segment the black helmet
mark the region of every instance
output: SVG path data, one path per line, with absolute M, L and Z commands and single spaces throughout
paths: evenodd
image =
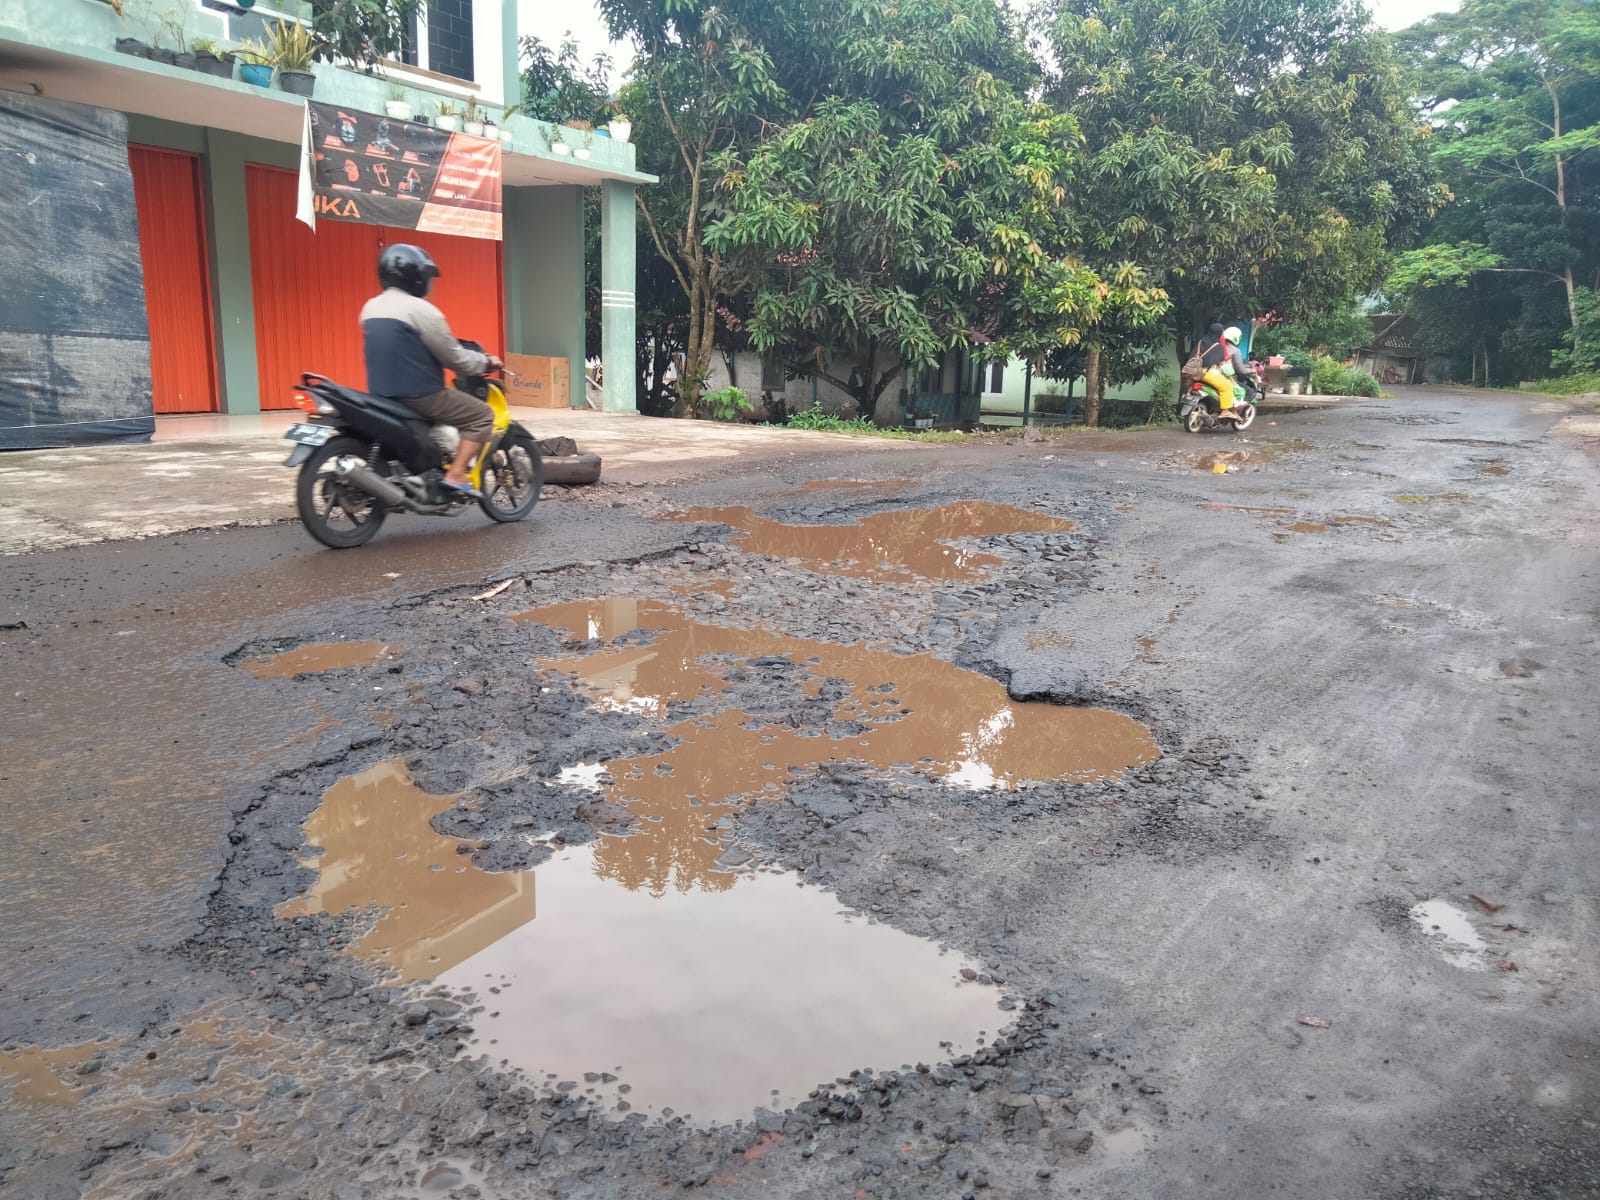
M 396 244 L 385 247 L 378 261 L 378 276 L 381 287 L 396 287 L 415 297 L 425 297 L 430 290 L 432 279 L 440 276 L 441 272 L 430 256 L 422 248 L 409 244 Z

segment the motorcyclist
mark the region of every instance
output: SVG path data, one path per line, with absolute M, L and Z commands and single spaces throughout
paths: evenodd
M 444 370 L 473 377 L 504 366 L 498 358 L 463 347 L 453 335 L 442 312 L 425 298 L 441 271 L 424 249 L 407 243 L 386 246 L 378 259 L 377 272 L 383 291 L 366 303 L 361 312 L 369 393 L 402 402 L 427 421 L 457 427 L 461 437 L 459 449 L 440 483 L 445 490 L 476 499 L 482 495 L 468 480 L 468 472 L 482 446 L 492 434 L 493 412 L 485 402 L 445 385 Z
M 1211 341 L 1202 351 L 1201 361 L 1206 370 L 1202 378 L 1217 394 L 1221 417 L 1238 420 L 1241 414 L 1234 411 L 1237 396 L 1235 378 L 1242 379 L 1249 374 L 1249 368 L 1240 348 L 1243 332 L 1236 326 L 1223 327 L 1217 322 L 1208 329 L 1207 336 Z

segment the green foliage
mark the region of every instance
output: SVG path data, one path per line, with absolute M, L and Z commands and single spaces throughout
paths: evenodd
M 1172 328 L 1181 347 L 1208 320 L 1273 309 L 1300 320 L 1369 290 L 1381 279 L 1390 246 L 1411 236 L 1438 197 L 1390 42 L 1355 5 L 1335 0 L 1186 0 L 1056 0 L 1048 7 L 1051 53 L 1059 68 L 1048 81 L 1047 98 L 1075 116 L 1087 139 L 1087 170 L 1073 184 L 1097 253 L 1120 255 L 1145 266 L 1174 298 Z
M 319 57 L 329 57 L 371 70 L 382 60 L 398 60 L 404 53 L 411 24 L 418 7 L 418 0 L 318 0 L 312 7 L 312 29 L 319 47 Z
M 1431 152 L 1457 200 L 1434 219 L 1425 245 L 1397 262 L 1388 287 L 1423 324 L 1423 338 L 1431 351 L 1452 361 L 1452 369 L 1484 383 L 1543 371 L 1563 339 L 1570 356 L 1589 339 L 1581 316 L 1586 285 L 1600 267 L 1600 8 L 1590 0 L 1464 0 L 1458 12 L 1440 14 L 1403 33 L 1400 44 L 1412 63 L 1412 88 L 1432 120 Z
M 1342 363 L 1329 357 L 1321 357 L 1316 360 L 1310 375 L 1310 383 L 1318 394 L 1336 395 L 1344 394 L 1344 388 L 1346 369 Z
M 1282 355 L 1288 367 L 1307 369 L 1313 367 L 1318 357 L 1300 345 L 1283 345 L 1271 352 Z
M 703 411 L 707 412 L 714 420 L 727 422 L 741 419 L 753 411 L 753 407 L 744 390 L 731 386 L 707 393 L 700 398 L 699 403 Z
M 577 44 L 569 34 L 554 52 L 538 37 L 526 36 L 521 41 L 522 95 L 521 113 L 531 118 L 555 123 L 567 120 L 595 120 L 606 110 L 609 99 L 608 80 L 612 63 L 607 55 L 596 55 L 586 67 L 580 59 Z
M 863 418 L 841 418 L 823 411 L 820 406 L 790 414 L 786 422 L 787 426 L 798 429 L 814 431 L 841 432 L 874 432 L 877 428 L 872 422 Z
M 311 30 L 299 22 L 281 19 L 266 26 L 265 53 L 272 66 L 281 71 L 309 71 L 319 52 L 319 45 Z
M 1334 358 L 1320 357 L 1311 368 L 1310 383 L 1318 394 L 1370 397 L 1376 398 L 1381 394 L 1378 380 L 1369 373 L 1347 367 Z
M 1376 398 L 1381 394 L 1380 382 L 1371 374 L 1361 370 L 1350 369 L 1345 372 L 1341 387 L 1342 394 L 1361 397 Z
M 1565 348 L 1552 354 L 1552 365 L 1556 370 L 1580 373 L 1600 371 L 1600 292 L 1580 290 L 1574 299 L 1578 324 L 1564 335 Z
M 1147 418 L 1147 422 L 1152 425 L 1172 424 L 1178 418 L 1179 378 L 1176 372 L 1162 371 L 1153 382 L 1153 398 Z
M 1600 371 L 1583 374 L 1573 374 L 1557 378 L 1543 379 L 1531 384 L 1525 390 L 1542 394 L 1568 396 L 1600 393 Z
M 1340 359 L 1347 358 L 1370 338 L 1372 330 L 1367 317 L 1352 304 L 1298 321 L 1260 328 L 1254 334 L 1250 347 L 1252 356 L 1260 360 L 1274 354 L 1285 354 L 1285 347 L 1297 349 L 1302 360 L 1291 365 L 1311 366 L 1311 359 L 1325 355 Z

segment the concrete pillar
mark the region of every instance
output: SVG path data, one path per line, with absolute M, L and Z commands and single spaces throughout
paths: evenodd
M 503 85 L 503 105 L 508 107 L 520 104 L 522 100 L 522 90 L 520 74 L 520 43 L 518 3 L 513 0 L 505 0 L 502 4 L 502 40 L 504 80 Z
M 636 190 L 633 184 L 609 181 L 601 185 L 601 296 L 604 409 L 609 412 L 637 412 L 635 287 L 636 283 Z
M 209 243 L 211 254 L 212 288 L 218 369 L 219 407 L 224 414 L 260 412 L 252 281 L 244 169 L 249 141 L 239 135 L 208 128 L 204 161 Z
M 504 194 L 504 283 L 508 351 L 515 353 L 567 358 L 572 389 L 569 403 L 576 407 L 584 406 L 585 317 L 583 192 L 576 186 L 506 188 Z

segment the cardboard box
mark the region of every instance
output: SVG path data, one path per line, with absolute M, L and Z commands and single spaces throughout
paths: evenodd
M 515 407 L 564 409 L 571 407 L 570 371 L 568 358 L 515 354 L 506 354 L 505 359 L 508 369 L 515 377 L 506 379 L 505 390 L 508 403 Z

